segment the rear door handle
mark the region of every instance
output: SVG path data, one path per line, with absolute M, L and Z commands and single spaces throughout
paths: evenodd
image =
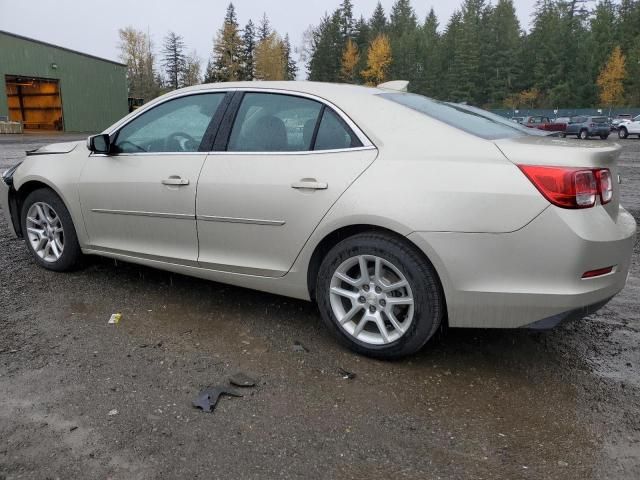
M 328 188 L 328 184 L 324 182 L 319 182 L 314 179 L 302 179 L 301 181 L 295 182 L 291 185 L 292 188 L 297 189 L 324 190 Z
M 175 186 L 185 186 L 190 184 L 188 183 L 190 183 L 188 179 L 184 179 L 178 176 L 172 176 L 168 178 L 161 181 L 162 185 Z

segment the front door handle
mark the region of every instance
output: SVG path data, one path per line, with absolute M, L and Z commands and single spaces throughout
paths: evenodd
M 319 182 L 315 179 L 308 179 L 306 178 L 294 183 L 290 186 L 295 189 L 303 189 L 320 190 L 324 190 L 328 188 L 328 184 L 324 182 Z
M 172 176 L 166 179 L 165 179 L 160 182 L 164 185 L 171 186 L 186 186 L 190 183 L 188 179 L 184 179 L 178 176 Z

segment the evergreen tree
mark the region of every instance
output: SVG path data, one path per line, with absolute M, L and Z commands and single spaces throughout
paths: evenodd
M 186 60 L 184 52 L 185 45 L 182 36 L 178 35 L 174 32 L 170 31 L 164 39 L 163 52 L 163 59 L 162 63 L 168 83 L 168 85 L 171 89 L 176 90 L 182 86 L 182 79 L 184 75 L 186 67 Z
M 235 8 L 231 2 L 227 9 L 223 25 L 218 32 L 214 45 L 213 58 L 213 65 L 211 81 L 220 82 L 239 80 L 242 76 L 243 58 L 243 48 L 242 41 L 239 34 L 239 28 L 236 15 Z
M 259 24 L 257 37 L 259 42 L 264 41 L 271 35 L 272 31 L 271 24 L 265 12 Z
M 393 59 L 390 69 L 391 78 L 398 80 L 406 80 L 414 84 L 423 75 L 423 70 L 421 50 L 422 44 L 422 37 L 417 27 L 417 18 L 409 0 L 396 0 L 392 8 L 389 25 L 390 41 Z
M 354 28 L 354 42 L 358 52 L 359 52 L 358 59 L 358 63 L 356 67 L 353 82 L 359 83 L 364 82 L 360 74 L 366 67 L 366 52 L 371 39 L 371 32 L 369 24 L 362 15 L 356 22 Z
M 242 72 L 241 79 L 249 81 L 255 79 L 255 62 L 254 58 L 256 45 L 255 40 L 256 36 L 255 27 L 252 21 L 250 19 L 243 30 L 242 43 Z
M 352 38 L 354 33 L 353 2 L 350 0 L 343 0 L 339 8 L 340 13 L 341 17 L 340 26 L 340 31 L 344 42 L 346 46 L 347 39 Z
M 284 39 L 283 46 L 283 51 L 285 67 L 285 80 L 295 80 L 297 75 L 297 70 L 298 70 L 296 62 L 292 55 L 292 51 L 289 36 L 290 35 L 286 34 Z
M 438 98 L 440 94 L 441 75 L 442 71 L 440 53 L 440 35 L 438 31 L 439 22 L 433 8 L 431 8 L 422 27 L 422 40 L 421 55 L 422 73 L 416 83 L 411 87 L 413 91 L 432 97 Z
M 369 23 L 371 36 L 373 38 L 387 31 L 387 19 L 382 3 L 378 2 L 371 19 Z
M 341 20 L 340 10 L 336 10 L 331 17 L 325 14 L 319 26 L 313 31 L 313 50 L 309 64 L 309 79 L 315 81 L 334 82 L 338 82 L 340 78 L 341 62 L 343 46 L 340 28 Z
M 487 77 L 487 103 L 495 107 L 501 106 L 506 98 L 513 93 L 516 85 L 516 80 L 519 74 L 519 56 L 522 38 L 520 26 L 512 0 L 499 0 L 489 16 L 488 21 L 488 64 L 486 69 Z
M 458 83 L 463 74 L 464 67 L 461 62 L 461 57 L 460 52 L 462 48 L 462 15 L 460 11 L 454 11 L 447 24 L 442 40 L 443 59 L 442 70 L 441 98 L 454 101 L 459 101 L 463 99 L 465 94 L 458 89 Z
M 417 20 L 414 9 L 411 5 L 410 0 L 397 0 L 392 7 L 390 18 L 389 27 L 391 35 L 399 37 L 403 34 L 413 31 L 417 26 Z

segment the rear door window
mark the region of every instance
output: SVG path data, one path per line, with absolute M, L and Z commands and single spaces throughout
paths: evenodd
M 235 119 L 228 145 L 227 150 L 237 152 L 272 152 L 307 151 L 311 149 L 311 144 L 315 127 L 322 109 L 322 104 L 310 99 L 288 95 L 268 93 L 255 93 L 251 92 L 245 94 Z

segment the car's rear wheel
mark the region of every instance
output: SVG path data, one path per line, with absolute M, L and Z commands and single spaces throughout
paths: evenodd
M 588 139 L 589 135 L 587 130 L 584 129 L 579 132 L 579 137 L 581 140 L 585 140 Z
M 46 188 L 32 191 L 24 201 L 21 213 L 21 225 L 26 245 L 38 265 L 50 270 L 61 272 L 71 270 L 79 265 L 82 256 L 72 219 L 65 205 L 55 192 Z
M 626 139 L 628 136 L 628 132 L 626 128 L 622 127 L 618 129 L 618 135 L 620 139 Z
M 324 322 L 341 342 L 356 352 L 373 357 L 389 359 L 413 354 L 423 347 L 441 325 L 444 314 L 444 299 L 437 275 L 432 265 L 410 244 L 389 234 L 373 232 L 355 235 L 339 243 L 325 257 L 320 267 L 316 289 L 316 297 Z

